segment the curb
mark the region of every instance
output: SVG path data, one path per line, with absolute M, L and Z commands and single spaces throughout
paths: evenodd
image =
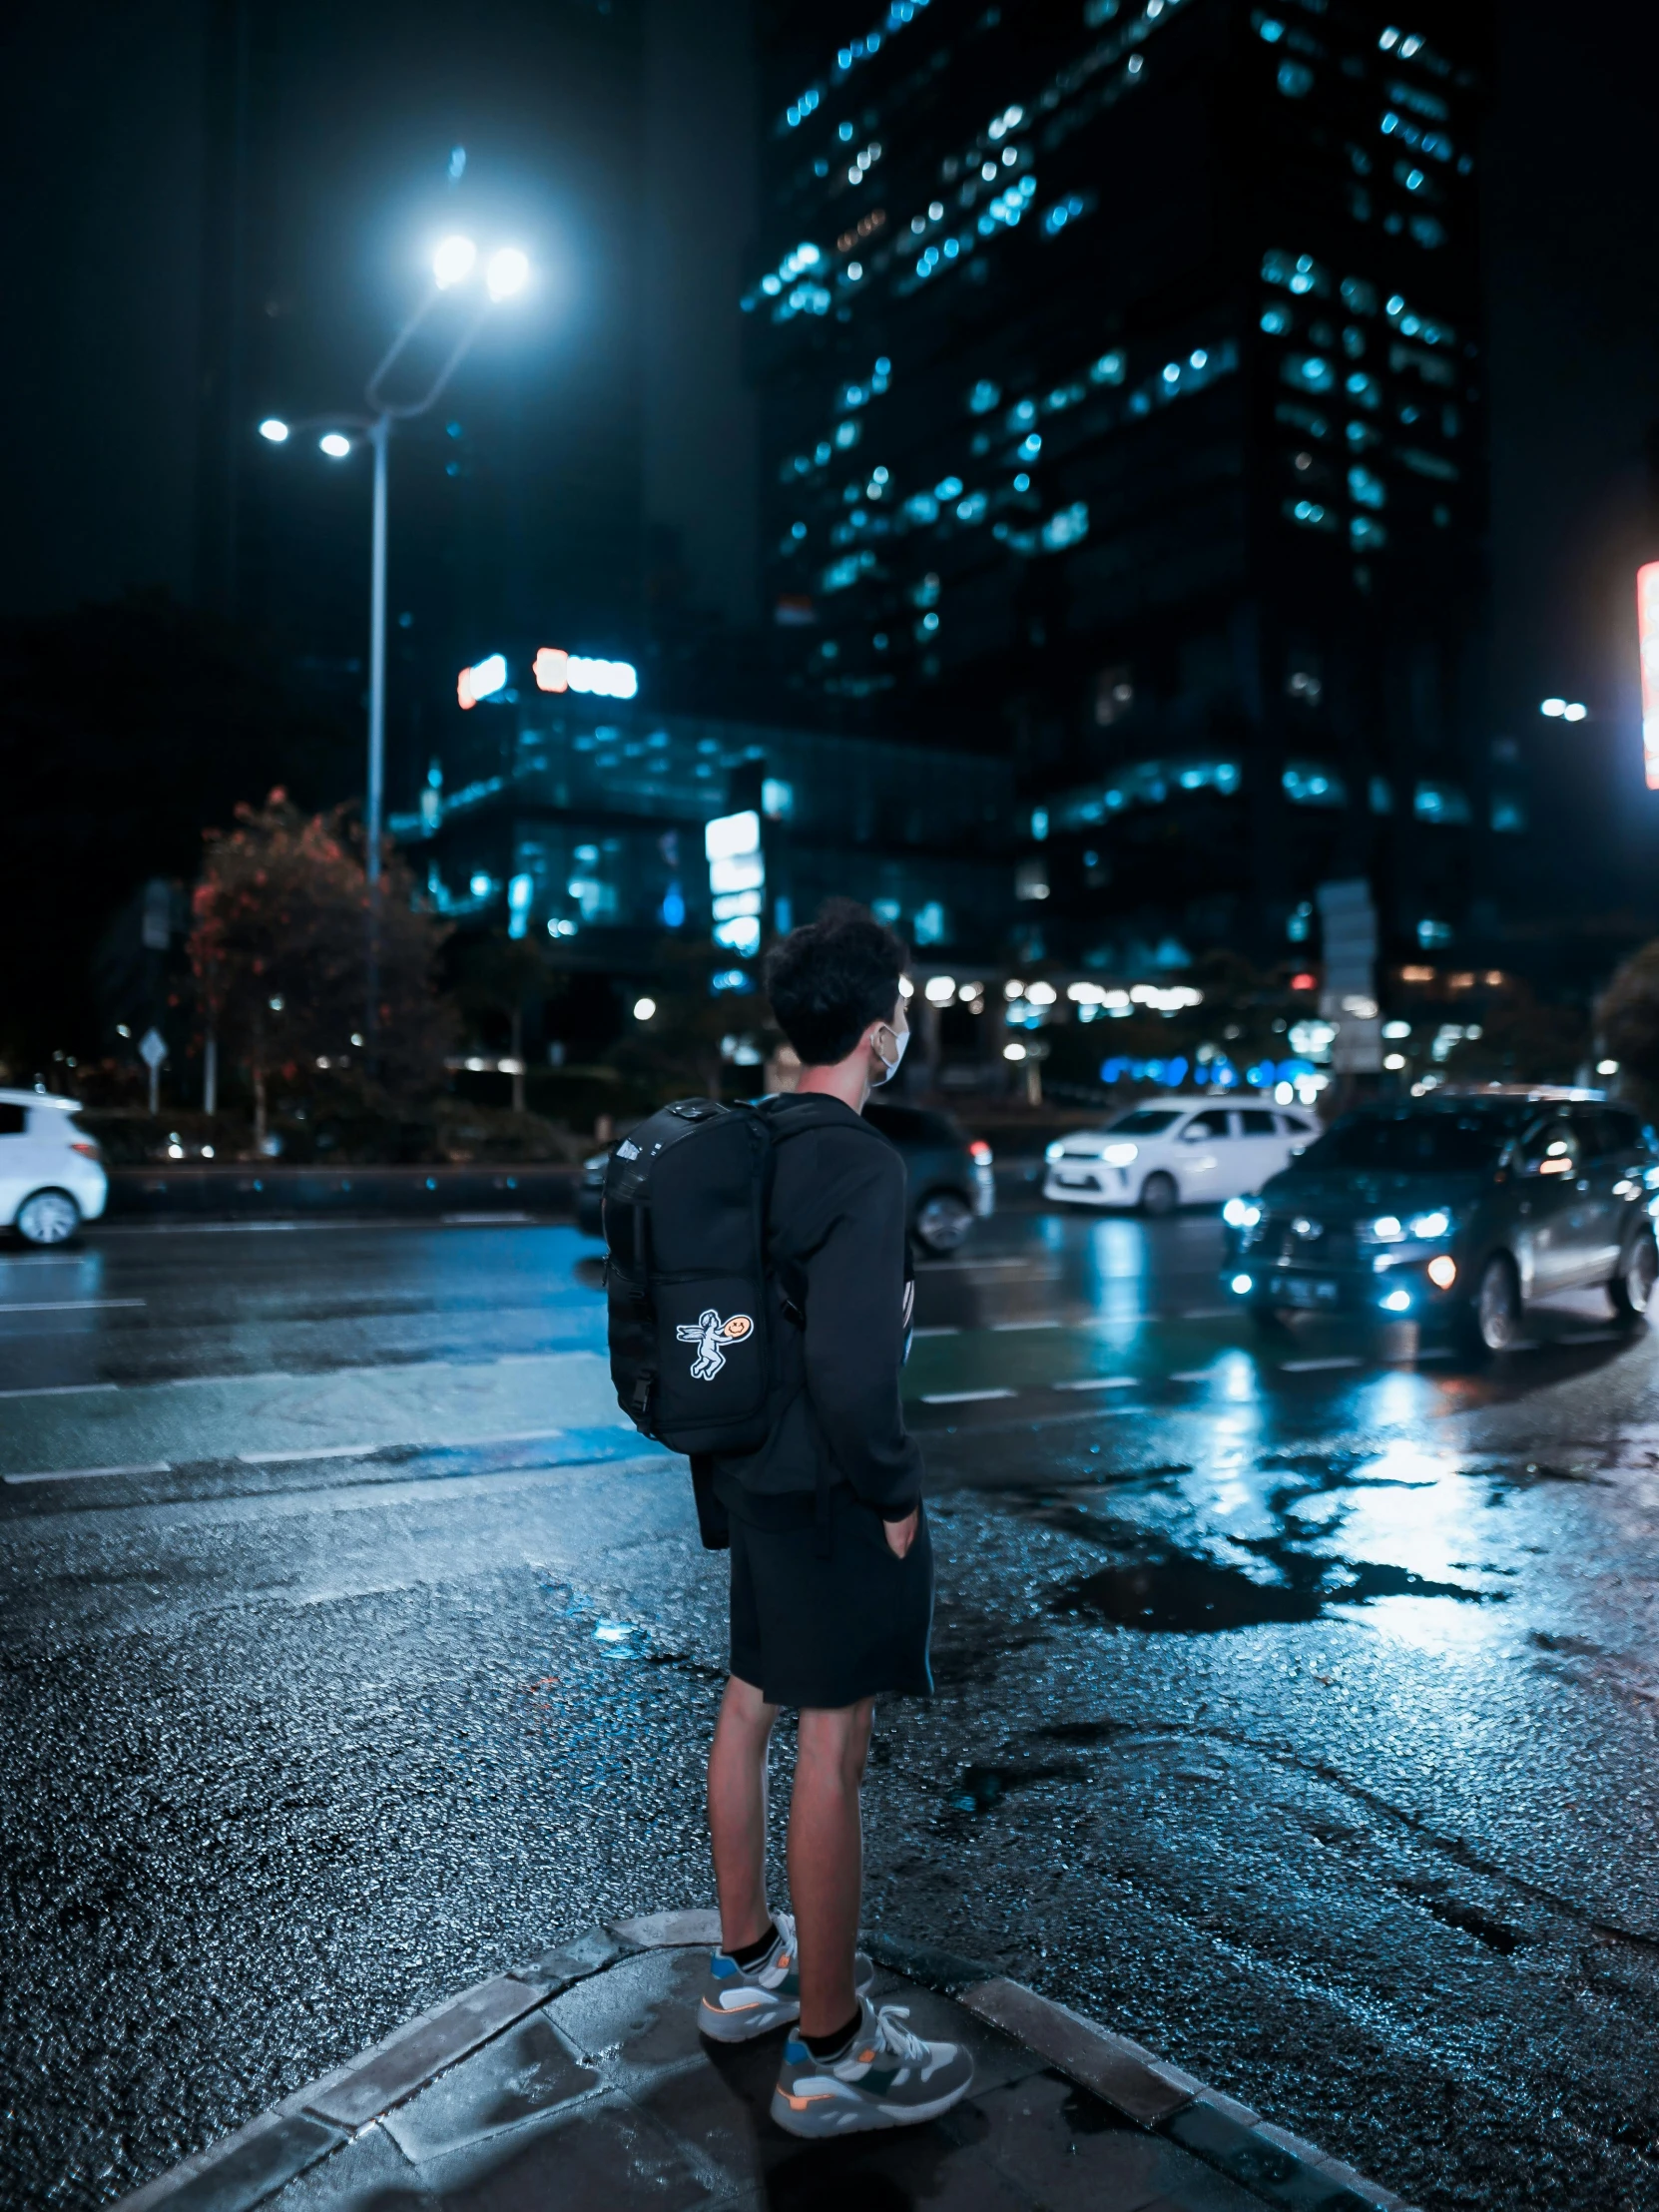
M 353 2136 L 562 1991 L 627 1956 L 656 1949 L 714 1946 L 720 1936 L 716 1911 L 662 1913 L 604 1924 L 512 1970 L 475 1985 L 398 2028 L 384 2040 L 109 2207 L 107 2212 L 249 2212 L 340 2148 Z M 1414 2212 L 1403 2199 L 1139 2045 L 975 1960 L 879 1935 L 864 1938 L 876 1961 L 950 1997 L 1138 2125 L 1168 2138 L 1279 2212 Z

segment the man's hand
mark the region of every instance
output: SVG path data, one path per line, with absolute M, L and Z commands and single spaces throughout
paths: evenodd
M 919 1505 L 901 1520 L 884 1520 L 883 1525 L 887 1545 L 897 1558 L 904 1559 L 916 1536 L 919 1519 Z

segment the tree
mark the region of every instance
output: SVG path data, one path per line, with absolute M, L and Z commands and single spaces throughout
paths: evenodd
M 207 833 L 205 869 L 194 893 L 190 955 L 204 1025 L 226 1055 L 246 1065 L 254 1093 L 256 1142 L 266 1139 L 271 1078 L 314 1082 L 315 1072 L 341 1071 L 378 1090 L 404 1096 L 429 1091 L 440 1081 L 451 1022 L 435 991 L 435 965 L 446 930 L 429 914 L 414 909 L 409 872 L 394 854 L 382 868 L 377 934 L 378 1018 L 373 1069 L 366 1064 L 364 1030 L 368 940 L 368 896 L 362 857 L 349 834 L 343 810 L 306 819 L 277 788 L 261 808 L 238 807 L 234 831 Z
M 515 1112 L 525 1111 L 524 1029 L 526 1008 L 534 1001 L 543 1001 L 564 987 L 564 977 L 555 975 L 539 948 L 527 938 L 515 939 L 497 934 L 473 939 L 458 951 L 456 993 L 463 1011 L 470 1016 L 504 1016 L 508 1020 L 514 1071 L 512 1077 L 512 1105 Z
M 1446 1075 L 1455 1082 L 1570 1083 L 1590 1044 L 1582 1008 L 1538 1001 L 1527 986 L 1515 979 L 1503 997 L 1483 1011 L 1479 1035 L 1453 1045 L 1444 1064 Z
M 1659 942 L 1658 938 L 1639 948 L 1618 968 L 1596 1007 L 1596 1024 L 1601 1047 L 1641 1089 L 1649 1106 L 1659 1104 Z

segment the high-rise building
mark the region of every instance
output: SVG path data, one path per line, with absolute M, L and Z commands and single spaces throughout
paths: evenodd
M 1372 0 L 894 0 L 884 8 L 774 3 L 763 28 L 765 223 L 744 304 L 762 413 L 767 586 L 790 662 L 793 719 L 1001 754 L 1012 762 L 1028 841 L 1017 874 L 1020 952 L 1112 971 L 1173 964 L 1222 942 L 1268 962 L 1318 948 L 1316 890 L 1330 879 L 1371 879 L 1385 952 L 1400 960 L 1466 941 L 1491 844 L 1525 830 L 1525 797 L 1489 744 L 1482 711 L 1486 508 L 1476 163 L 1488 44 L 1479 6 L 1427 0 L 1398 20 Z

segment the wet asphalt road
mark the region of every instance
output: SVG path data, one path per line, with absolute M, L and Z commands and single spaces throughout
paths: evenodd
M 1107 2019 L 1426 2206 L 1659 2206 L 1659 1338 L 1617 1334 L 1595 1295 L 1536 1312 L 1525 1349 L 1474 1375 L 1397 1331 L 1254 1339 L 1216 1293 L 1219 1225 L 1005 1212 L 955 1262 L 923 1270 L 907 1391 L 925 1445 L 940 1578 L 935 1699 L 880 1715 L 868 1795 L 868 1922 L 996 1964 Z M 0 1976 L 0 2204 L 96 2206 L 252 2115 L 442 1996 L 606 1916 L 707 1900 L 700 1769 L 723 1669 L 724 1569 L 697 1548 L 684 1467 L 621 1427 L 607 1382 L 592 1246 L 565 1226 L 460 1224 L 102 1230 L 78 1253 L 0 1256 L 0 1568 L 6 1968 Z

